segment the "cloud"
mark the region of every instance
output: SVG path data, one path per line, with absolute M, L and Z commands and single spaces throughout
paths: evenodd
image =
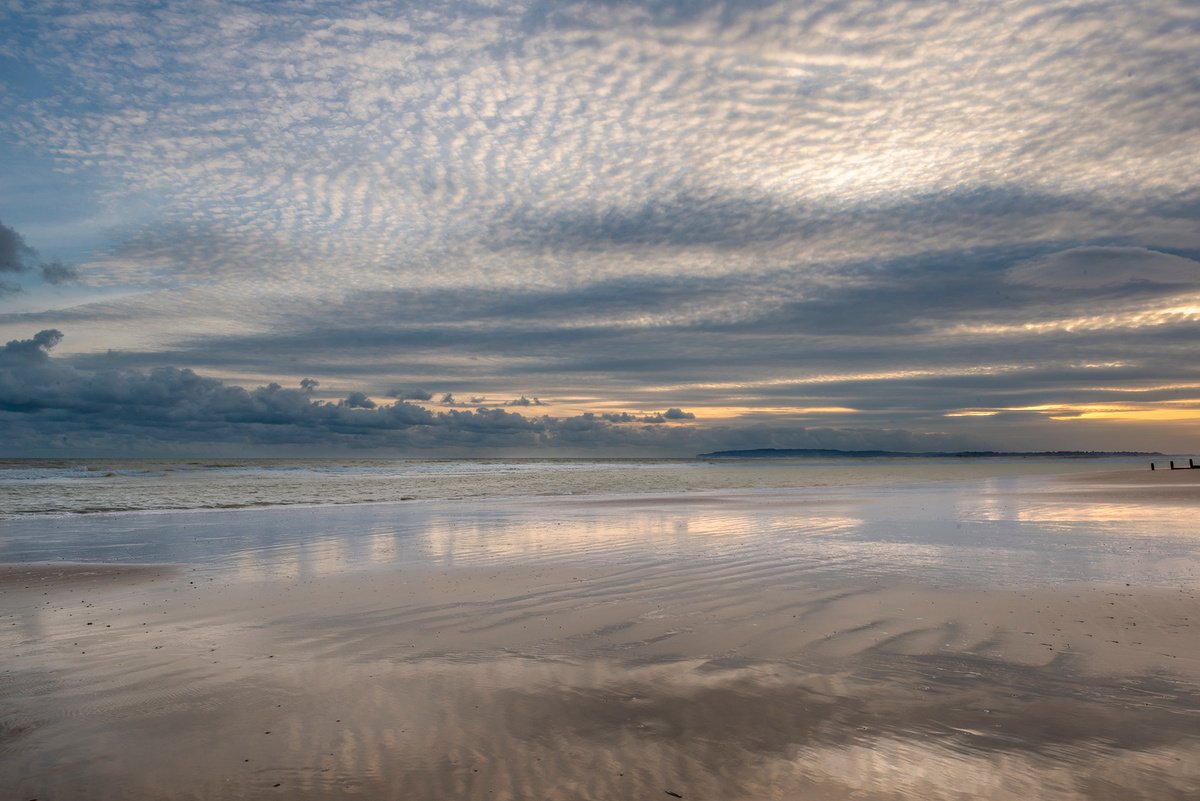
M 1024 0 L 1004 8 L 932 10 L 919 2 L 897 2 L 873 11 L 838 2 L 513 3 L 480 5 L 338 3 L 301 16 L 292 9 L 218 2 L 205 13 L 223 24 L 198 29 L 194 9 L 99 3 L 90 15 L 32 6 L 13 16 L 11 52 L 56 79 L 46 96 L 23 97 L 24 114 L 7 114 L 6 134 L 73 169 L 102 172 L 113 192 L 152 192 L 158 213 L 150 225 L 127 227 L 108 268 L 129 276 L 161 271 L 248 276 L 260 271 L 299 281 L 313 270 L 381 279 L 400 263 L 409 280 L 451 280 L 441 265 L 482 242 L 527 241 L 555 236 L 595 249 L 605 241 L 725 249 L 729 264 L 728 251 L 822 237 L 817 254 L 884 244 L 838 228 L 837 209 L 893 209 L 924 198 L 996 189 L 1098 199 L 1124 213 L 1120 236 L 1169 223 L 1173 237 L 1193 230 L 1149 208 L 1195 189 L 1187 175 L 1196 160 L 1188 133 L 1199 109 L 1194 89 L 1196 26 L 1191 13 L 1172 7 L 1172 36 L 1164 36 L 1150 14 L 1113 0 L 1081 8 Z M 1038 217 L 1009 209 L 1008 236 L 1030 227 L 1088 238 L 1097 230 L 1078 205 Z M 945 227 L 934 213 L 926 225 L 901 227 L 889 247 L 917 252 L 910 239 L 933 240 Z M 983 219 L 959 235 L 1000 237 Z M 569 261 L 534 269 L 570 273 Z
M 795 258 L 807 251 L 835 261 L 853 260 L 880 253 L 881 237 L 888 237 L 888 258 L 964 246 L 981 247 L 1018 240 L 1038 240 L 1062 237 L 1064 227 L 1082 236 L 1100 219 L 1116 221 L 1126 211 L 1121 204 L 1077 193 L 1037 191 L 1012 183 L 988 183 L 967 188 L 956 187 L 902 191 L 856 198 L 808 197 L 791 193 L 722 188 L 664 189 L 632 202 L 615 204 L 606 196 L 552 208 L 534 205 L 521 210 L 496 228 L 497 242 L 529 248 L 556 248 L 587 251 L 632 248 L 694 252 L 709 249 L 727 254 L 746 251 Z M 1163 208 L 1154 216 L 1174 220 L 1174 214 Z
M 44 330 L 29 339 L 9 341 L 0 351 L 0 424 L 10 435 L 5 450 L 10 454 L 47 452 L 59 446 L 80 449 L 112 447 L 119 440 L 125 452 L 163 447 L 224 448 L 228 453 L 253 447 L 412 449 L 438 453 L 480 449 L 516 451 L 609 452 L 635 448 L 643 452 L 685 455 L 726 447 L 853 447 L 863 443 L 891 449 L 919 445 L 927 450 L 965 440 L 893 430 L 844 430 L 762 426 L 698 428 L 663 424 L 696 418 L 674 406 L 660 415 L 629 418 L 587 413 L 566 417 L 530 417 L 496 408 L 433 410 L 402 400 L 381 406 L 359 390 L 333 402 L 313 399 L 314 380 L 304 379 L 296 390 L 272 383 L 249 390 L 175 366 L 146 371 L 80 368 L 49 353 L 63 338 L 57 330 Z
M 372 409 L 377 408 L 376 403 L 372 400 L 363 392 L 355 391 L 347 395 L 345 399 L 341 401 L 341 405 L 353 409 Z
M 0 29 L 0 51 L 45 79 L 0 94 L 0 158 L 28 153 L 54 167 L 37 189 L 43 199 L 89 184 L 96 220 L 81 268 L 90 285 L 8 302 L 0 323 L 4 339 L 51 327 L 72 331 L 70 364 L 84 373 L 192 368 L 196 375 L 322 375 L 373 398 L 443 402 L 437 412 L 511 400 L 529 388 L 582 409 L 695 409 L 695 424 L 666 426 L 666 413 L 576 420 L 580 430 L 632 437 L 648 424 L 675 438 L 706 436 L 714 409 L 850 431 L 856 425 L 941 431 L 941 414 L 959 407 L 1001 408 L 1017 398 L 1054 401 L 1193 381 L 1189 346 L 1200 319 L 1193 265 L 1200 256 L 1200 154 L 1193 134 L 1200 126 L 1200 13 L 1186 4 L 1022 0 L 996 5 L 683 0 L 384 5 L 350 0 L 297 13 L 294 6 L 216 1 L 201 12 L 186 5 L 137 6 L 99 0 L 86 10 L 43 2 L 10 8 Z M 12 236 L 0 278 L 8 292 L 70 277 L 73 267 L 34 263 Z M 47 216 L 31 232 L 69 231 Z
M 77 268 L 57 260 L 41 264 L 39 270 L 42 280 L 49 284 L 58 285 L 79 281 L 79 274 Z
M 45 283 L 58 285 L 79 280 L 78 270 L 58 260 L 47 262 L 41 260 L 36 250 L 29 246 L 16 230 L 0 222 L 0 273 L 14 274 L 36 272 Z M 0 297 L 21 291 L 19 285 L 8 282 L 0 281 Z
M 30 340 L 10 340 L 0 352 L 0 364 L 39 363 L 48 360 L 48 353 L 62 341 L 64 335 L 60 331 L 53 329 L 38 331 Z
M 377 445 L 403 444 L 413 437 L 447 445 L 464 436 L 489 433 L 501 438 L 534 439 L 544 424 L 500 411 L 434 413 L 404 401 L 380 407 L 363 392 L 352 392 L 336 403 L 313 400 L 310 394 L 315 382 L 305 380 L 299 389 L 286 389 L 275 383 L 248 390 L 185 369 L 162 367 L 148 371 L 80 370 L 48 355 L 63 334 L 48 329 L 27 340 L 9 341 L 0 352 L 0 412 L 62 424 L 87 422 L 99 430 L 133 430 L 146 437 L 170 439 L 172 428 L 183 427 L 199 440 L 266 442 L 332 442 L 359 437 L 374 438 Z
M 16 231 L 0 222 L 0 272 L 14 273 L 32 270 L 37 260 L 37 252 L 27 245 L 21 235 Z
M 408 401 L 409 400 L 428 401 L 433 398 L 432 393 L 421 389 L 414 389 L 392 388 L 386 393 L 387 397 Z
M 531 399 L 523 395 L 518 398 L 504 402 L 503 406 L 510 407 L 518 407 L 543 406 L 544 404 L 539 398 L 535 397 Z
M 600 419 L 613 423 L 623 423 L 640 422 L 642 417 L 626 412 L 619 413 L 603 413 L 599 415 Z
M 768 196 L 738 197 L 721 192 L 702 193 L 690 190 L 649 199 L 631 206 L 599 206 L 545 210 L 542 217 L 536 216 L 538 210 L 528 209 L 501 228 L 513 234 L 512 243 L 533 246 L 552 244 L 583 249 L 599 249 L 616 246 L 667 247 L 736 249 L 758 242 L 772 242 L 787 238 L 799 238 L 834 224 L 832 220 L 822 220 L 820 210 L 799 207 L 791 208 L 781 199 Z
M 36 252 L 26 244 L 21 236 L 13 229 L 0 223 L 0 273 L 20 273 L 29 270 L 36 259 Z M 0 280 L 0 298 L 13 294 L 19 293 L 22 288 L 18 285 L 8 281 Z
M 654 279 L 583 282 L 571 289 L 450 290 L 347 293 L 339 303 L 300 304 L 265 333 L 179 340 L 175 349 L 75 357 L 80 365 L 217 367 L 222 373 L 263 374 L 264 366 L 300 364 L 305 373 L 334 377 L 377 398 L 393 387 L 436 387 L 455 408 L 475 408 L 488 398 L 514 398 L 514 387 L 536 386 L 545 397 L 580 408 L 602 398 L 601 420 L 620 425 L 669 422 L 659 413 L 607 418 L 609 408 L 720 410 L 736 426 L 773 417 L 780 426 L 899 428 L 930 431 L 967 430 L 970 419 L 944 417 L 959 410 L 1117 398 L 1122 390 L 1195 384 L 1200 370 L 1190 355 L 1200 314 L 1186 286 L 1141 282 L 1114 296 L 1105 286 L 1071 292 L 1009 281 L 1010 268 L 1040 254 L 999 248 L 843 266 L 833 280 L 818 280 L 802 270 L 726 277 L 681 277 L 672 284 Z M 1094 433 L 1072 444 L 1075 432 L 1061 431 L 1055 446 L 1105 447 Z M 1178 400 L 1175 389 L 1152 389 L 1143 396 L 1148 403 Z M 1011 433 L 996 433 L 988 447 L 1003 448 Z M 1156 439 L 1133 447 L 1163 449 L 1168 444 Z
M 611 413 L 603 413 L 597 416 L 604 421 L 617 424 L 632 423 L 645 423 L 658 424 L 696 419 L 696 415 L 690 412 L 686 412 L 678 408 L 671 408 L 664 412 L 648 414 L 635 414 L 627 412 Z
M 1013 267 L 1008 273 L 1007 279 L 1015 283 L 1069 290 L 1094 289 L 1121 287 L 1137 282 L 1200 287 L 1200 261 L 1139 247 L 1092 246 L 1074 248 L 1035 259 Z

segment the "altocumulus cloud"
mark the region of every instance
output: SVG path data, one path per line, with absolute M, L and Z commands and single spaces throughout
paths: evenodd
M 386 447 L 620 447 L 686 454 L 725 445 L 927 448 L 895 430 L 988 432 L 987 447 L 1169 447 L 1200 430 L 1165 421 L 1149 440 L 1149 422 L 1114 440 L 1089 424 L 1081 403 L 1138 407 L 1154 418 L 1196 411 L 1200 173 L 1200 5 L 1179 0 L 1020 0 L 964 3 L 750 0 L 459 3 L 346 0 L 312 5 L 49 0 L 0 8 L 0 78 L 0 160 L 27 152 L 60 168 L 35 187 L 54 202 L 86 184 L 99 202 L 87 216 L 117 223 L 77 249 L 89 287 L 23 293 L 0 303 L 0 341 L 58 328 L 72 335 L 51 361 L 77 384 L 181 381 L 244 409 L 283 403 L 294 390 L 206 385 L 204 375 L 243 376 L 254 384 L 308 374 L 359 391 L 330 404 L 314 392 L 282 423 L 224 416 L 180 390 L 176 424 L 158 425 L 169 407 L 148 409 L 144 426 L 84 391 L 95 411 L 59 404 L 8 414 L 0 438 L 70 436 L 117 425 L 165 441 L 348 443 Z M 8 228 L 0 280 L 27 287 L 70 278 L 70 268 L 41 263 Z M 24 198 L 0 198 L 0 215 L 30 219 L 29 243 L 58 249 L 78 226 L 33 220 Z M 390 417 L 433 415 L 406 427 Z
M 898 432 L 869 432 L 820 429 L 783 431 L 764 427 L 698 429 L 670 424 L 694 420 L 695 415 L 675 407 L 657 415 L 594 415 L 528 417 L 499 408 L 432 410 L 404 400 L 380 405 L 359 391 L 334 402 L 313 399 L 314 380 L 305 378 L 294 390 L 275 383 L 249 390 L 187 369 L 161 367 L 146 371 L 81 369 L 49 353 L 64 337 L 59 331 L 48 328 L 28 339 L 10 341 L 0 351 L 0 423 L 10 435 L 5 451 L 12 453 L 47 453 L 62 445 L 78 452 L 113 450 L 129 453 L 170 443 L 178 448 L 235 449 L 247 445 L 301 448 L 369 448 L 420 449 L 421 453 L 558 448 L 580 451 L 637 446 L 645 451 L 689 455 L 701 449 L 739 445 L 799 447 L 950 447 L 949 439 Z

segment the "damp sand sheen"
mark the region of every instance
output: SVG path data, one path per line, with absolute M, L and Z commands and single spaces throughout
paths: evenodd
M 710 487 L 690 473 L 678 481 L 689 491 L 614 492 L 602 480 L 589 492 L 221 510 L 6 516 L 0 533 L 0 787 L 18 799 L 639 799 L 1192 799 L 1200 796 L 1200 471 L 1154 472 L 1123 466 L 1105 472 L 987 469 L 954 482 L 925 472 L 915 481 L 869 480 L 789 487 L 783 479 Z

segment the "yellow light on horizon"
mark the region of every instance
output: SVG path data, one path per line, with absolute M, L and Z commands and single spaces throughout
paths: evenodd
M 1049 404 L 1017 407 L 1002 407 L 991 409 L 967 409 L 944 413 L 944 417 L 982 417 L 993 416 L 1005 412 L 1032 412 L 1045 414 L 1046 419 L 1058 421 L 1097 420 L 1110 420 L 1158 422 L 1177 422 L 1200 421 L 1200 399 L 1164 401 L 1153 404 L 1118 403 Z
M 1193 421 L 1200 422 L 1200 409 L 1171 409 L 1155 408 L 1153 409 L 1107 409 L 1087 410 L 1063 416 L 1050 415 L 1048 419 L 1069 421 L 1087 419 L 1095 420 L 1100 419 L 1112 420 L 1158 422 L 1186 422 Z

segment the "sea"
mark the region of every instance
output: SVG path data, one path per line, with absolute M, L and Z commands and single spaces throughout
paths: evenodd
M 147 513 L 199 510 L 393 503 L 420 501 L 579 495 L 665 494 L 707 491 L 901 485 L 1057 474 L 1145 467 L 1143 459 L 1124 458 L 1011 457 L 882 458 L 690 459 L 175 459 L 0 460 L 0 520 L 45 516 Z

